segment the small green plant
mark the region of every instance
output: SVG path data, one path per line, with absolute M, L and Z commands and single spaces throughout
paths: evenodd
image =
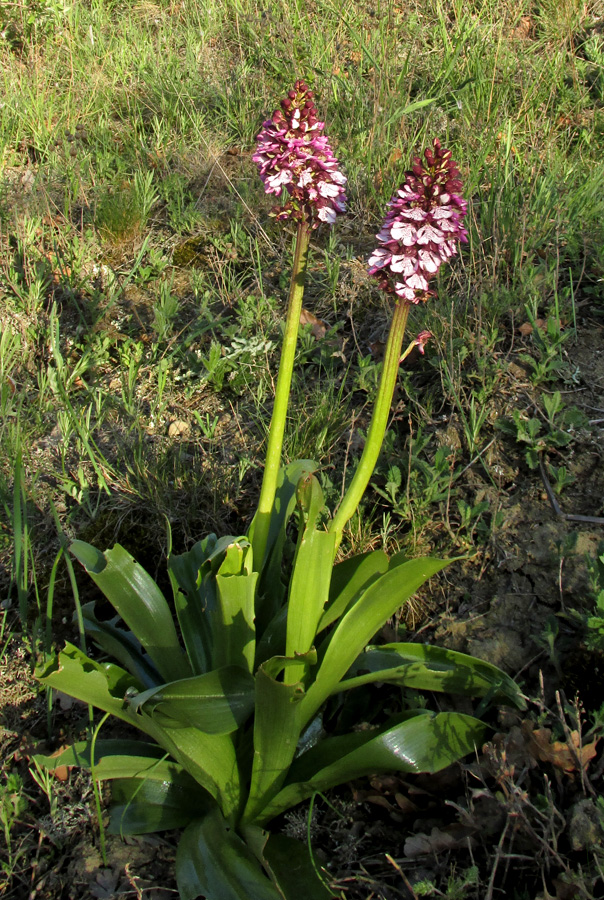
M 561 495 L 565 489 L 576 481 L 576 476 L 569 472 L 566 466 L 562 465 L 557 467 L 548 462 L 547 469 L 554 492 L 558 495 Z
M 574 440 L 576 430 L 585 426 L 587 421 L 585 415 L 575 407 L 564 407 L 560 392 L 556 391 L 552 395 L 542 394 L 541 401 L 546 413 L 546 422 L 536 416 L 530 417 L 518 409 L 513 410 L 512 417 L 500 420 L 495 424 L 498 429 L 515 438 L 517 442 L 526 446 L 525 459 L 530 469 L 538 468 L 540 460 L 544 454 L 564 448 Z M 558 493 L 567 484 L 571 483 L 572 478 L 564 467 L 564 472 L 555 471 L 556 482 L 559 486 Z
M 0 824 L 2 828 L 4 839 L 6 858 L 4 859 L 0 855 L 0 866 L 4 876 L 10 878 L 16 862 L 16 853 L 13 838 L 13 828 L 29 807 L 29 799 L 25 793 L 23 781 L 19 774 L 14 772 L 9 772 L 4 784 L 0 784 Z
M 409 438 L 409 446 L 401 456 L 401 463 L 392 465 L 387 470 L 385 484 L 373 483 L 373 488 L 392 508 L 394 514 L 407 521 L 414 521 L 417 528 L 421 528 L 421 524 L 435 505 L 447 501 L 451 496 L 453 483 L 455 476 L 455 453 L 448 446 L 441 446 L 432 452 L 430 447 L 431 435 L 426 435 L 420 427 L 413 439 Z
M 604 545 L 600 545 L 596 558 L 588 557 L 587 562 L 595 606 L 594 614 L 588 617 L 586 621 L 587 630 L 586 643 L 591 649 L 604 650 Z
M 533 383 L 537 386 L 550 382 L 559 380 L 564 363 L 562 355 L 562 346 L 571 335 L 572 331 L 563 331 L 559 316 L 549 316 L 544 330 L 539 327 L 528 306 L 527 313 L 533 329 L 531 334 L 535 355 L 521 354 L 520 359 L 531 369 L 530 376 Z

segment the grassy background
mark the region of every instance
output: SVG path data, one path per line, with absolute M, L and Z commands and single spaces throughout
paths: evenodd
M 333 508 L 362 444 L 376 386 L 389 310 L 364 268 L 388 200 L 414 155 L 438 135 L 459 161 L 469 203 L 469 245 L 439 279 L 439 299 L 412 314 L 412 333 L 428 327 L 436 337 L 426 356 L 406 367 L 380 467 L 343 548 L 448 545 L 468 550 L 496 528 L 496 494 L 509 482 L 495 421 L 517 405 L 509 386 L 509 363 L 526 351 L 525 373 L 535 401 L 574 372 L 564 350 L 583 312 L 601 317 L 604 249 L 604 40 L 601 4 L 573 0 L 410 3 L 247 2 L 15 0 L 0 9 L 0 447 L 1 553 L 5 589 L 24 599 L 38 572 L 48 573 L 57 552 L 57 528 L 105 546 L 119 539 L 154 566 L 165 547 L 165 517 L 171 522 L 177 550 L 211 529 L 239 531 L 248 524 L 256 502 L 292 252 L 292 234 L 274 223 L 251 157 L 256 133 L 296 76 L 311 82 L 332 143 L 348 177 L 349 213 L 332 231 L 315 235 L 305 306 L 321 323 L 303 328 L 286 456 L 318 458 L 328 503 Z M 547 330 L 519 336 L 518 325 L 547 322 Z M 479 484 L 464 475 L 478 454 Z
M 403 369 L 381 460 L 360 511 L 347 530 L 341 552 L 379 547 L 472 555 L 478 579 L 506 554 L 499 541 L 511 508 L 534 503 L 542 487 L 537 466 L 541 460 L 566 510 L 602 517 L 602 497 L 584 473 L 597 470 L 603 405 L 597 398 L 604 298 L 604 3 L 573 0 L 504 0 L 425 2 L 194 0 L 3 0 L 0 13 L 0 684 L 10 701 L 6 748 L 20 747 L 24 723 L 18 695 L 2 679 L 8 657 L 30 702 L 25 655 L 8 646 L 20 617 L 47 646 L 72 633 L 73 592 L 80 582 L 62 549 L 75 535 L 104 549 L 119 540 L 162 581 L 169 521 L 176 552 L 212 530 L 237 534 L 249 524 L 257 500 L 289 279 L 293 232 L 274 223 L 251 156 L 259 127 L 298 76 L 311 84 L 332 145 L 348 177 L 349 212 L 332 229 L 315 233 L 285 451 L 287 459 L 316 457 L 328 504 L 333 511 L 361 450 L 376 390 L 390 309 L 365 270 L 386 203 L 416 153 L 438 136 L 459 163 L 469 204 L 469 244 L 439 276 L 437 301 L 411 311 L 410 337 L 427 327 L 435 336 L 424 356 L 411 356 Z M 33 884 L 43 835 L 28 824 L 27 805 L 39 812 L 9 757 L 0 793 L 0 820 L 6 841 L 0 883 L 19 897 Z M 569 538 L 541 591 L 550 591 L 574 545 Z M 540 636 L 554 662 L 555 628 Z M 421 618 L 422 608 L 410 604 L 408 625 Z M 55 814 L 57 798 L 37 780 Z

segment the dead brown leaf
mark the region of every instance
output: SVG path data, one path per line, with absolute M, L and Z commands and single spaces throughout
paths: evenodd
M 310 325 L 313 336 L 318 340 L 324 338 L 327 330 L 326 324 L 307 309 L 304 308 L 301 310 L 300 321 L 301 326 Z
M 586 771 L 590 761 L 596 754 L 597 737 L 592 743 L 582 745 L 580 733 L 575 730 L 570 733 L 571 746 L 567 741 L 551 741 L 551 729 L 545 728 L 540 728 L 533 731 L 530 735 L 530 749 L 534 756 L 541 761 L 548 762 L 569 776 L 577 770 L 577 763 Z
M 535 33 L 535 24 L 533 20 L 530 16 L 522 16 L 517 26 L 512 30 L 511 35 L 513 39 L 520 40 L 528 40 L 534 37 Z

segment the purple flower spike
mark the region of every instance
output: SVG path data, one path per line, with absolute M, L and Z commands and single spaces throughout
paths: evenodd
M 425 149 L 425 163 L 415 157 L 413 168 L 405 173 L 405 181 L 392 197 L 386 218 L 377 238 L 380 244 L 368 260 L 369 273 L 379 279 L 380 287 L 409 303 L 419 303 L 436 294 L 428 285 L 441 264 L 456 254 L 458 242 L 467 242 L 467 232 L 461 221 L 467 210 L 467 203 L 460 194 L 462 187 L 457 166 L 451 157 L 451 151 L 443 149 L 436 138 L 431 149 Z
M 253 159 L 256 163 L 267 193 L 280 195 L 284 187 L 290 197 L 284 206 L 274 207 L 273 214 L 279 219 L 293 219 L 315 228 L 322 222 L 333 224 L 337 215 L 346 210 L 346 197 L 344 193 L 346 178 L 338 169 L 338 163 L 323 132 L 325 123 L 318 121 L 312 93 L 303 81 L 297 81 L 270 120 L 264 122 Z

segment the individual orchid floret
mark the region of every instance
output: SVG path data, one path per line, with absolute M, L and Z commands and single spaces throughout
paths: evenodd
M 289 196 L 285 205 L 274 207 L 273 214 L 279 219 L 293 219 L 315 228 L 322 222 L 333 224 L 337 215 L 346 210 L 345 177 L 339 170 L 337 161 L 323 132 L 325 125 L 318 120 L 312 92 L 303 81 L 298 80 L 270 119 L 264 122 L 258 138 L 257 150 L 253 157 L 267 193 L 280 195 L 284 189 Z
M 395 193 L 388 205 L 389 210 L 381 230 L 377 236 L 380 245 L 368 259 L 369 273 L 379 279 L 380 287 L 409 303 L 420 303 L 436 293 L 428 285 L 441 265 L 457 253 L 458 242 L 467 242 L 467 232 L 461 221 L 467 210 L 467 203 L 460 194 L 462 187 L 457 166 L 451 157 L 451 151 L 442 148 L 439 141 L 435 138 L 432 149 L 425 149 L 425 161 L 415 158 L 413 168 L 405 173 L 405 181 Z
M 413 343 L 415 347 L 417 347 L 420 353 L 423 355 L 425 351 L 425 345 L 433 336 L 430 331 L 424 330 L 419 333 Z

